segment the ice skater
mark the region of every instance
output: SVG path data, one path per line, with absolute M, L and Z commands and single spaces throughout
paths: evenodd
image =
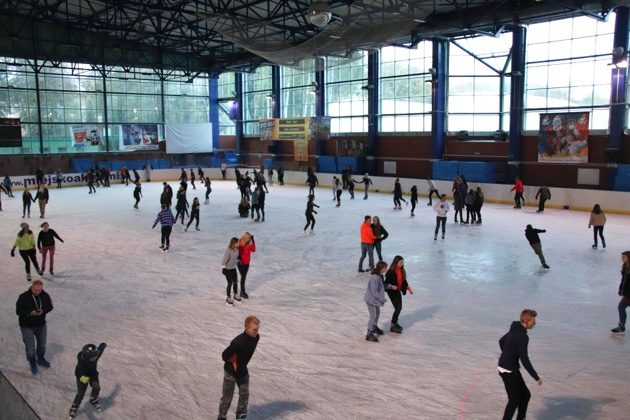
M 96 189 L 94 186 L 95 178 L 95 174 L 92 168 L 87 172 L 86 177 L 86 181 L 87 185 L 89 188 L 89 194 L 96 193 Z
M 309 226 L 310 226 L 310 231 L 311 235 L 314 231 L 314 228 L 316 221 L 313 215 L 318 213 L 314 210 L 314 206 L 318 208 L 320 207 L 314 203 L 314 195 L 309 195 L 306 209 L 305 213 L 306 219 L 306 224 L 303 230 L 305 235 Z
M 177 197 L 176 210 L 175 223 L 176 223 L 181 214 L 181 224 L 184 224 L 184 217 L 189 215 L 188 209 L 189 205 L 186 196 L 186 191 L 184 187 L 180 185 L 180 189 L 178 190 Z
M 316 175 L 311 171 L 308 175 L 307 179 L 305 183 L 309 186 L 309 195 L 315 195 L 315 187 L 318 186 L 318 179 Z
M 40 269 L 37 259 L 35 239 L 33 233 L 30 229 L 28 224 L 23 222 L 19 225 L 21 229 L 18 233 L 15 241 L 10 253 L 11 257 L 15 257 L 15 249 L 18 248 L 20 255 L 24 261 L 25 267 L 25 271 L 27 275 L 27 281 L 32 281 L 30 270 L 31 261 L 38 274 L 42 275 L 44 273 Z
M 441 197 L 435 183 L 432 179 L 427 179 L 427 182 L 429 186 L 429 203 L 427 203 L 427 206 L 432 206 L 432 197 L 434 193 L 438 199 Z
M 259 207 L 261 215 L 261 221 L 264 222 L 265 220 L 265 209 L 266 193 L 262 188 L 258 187 L 259 189 L 258 207 Z
M 226 175 L 227 167 L 228 167 L 224 160 L 221 164 L 221 169 L 222 179 L 225 180 L 226 180 Z
M 532 227 L 532 225 L 528 224 L 525 231 L 525 235 L 530 245 L 539 258 L 543 268 L 547 269 L 551 268 L 546 263 L 545 258 L 543 254 L 541 242 L 540 238 L 538 234 L 547 232 L 544 230 L 537 229 Z
M 137 209 L 140 207 L 138 205 L 140 201 L 141 200 L 142 194 L 141 189 L 142 191 L 141 182 L 137 181 L 133 192 L 133 196 L 135 200 L 134 208 Z
M 163 204 L 161 210 L 158 214 L 156 219 L 152 227 L 154 229 L 158 222 L 161 224 L 161 244 L 159 248 L 164 252 L 168 251 L 170 247 L 170 237 L 175 220 L 171 211 L 170 208 Z
M 30 217 L 30 211 L 32 202 L 34 201 L 32 196 L 28 188 L 29 187 L 25 187 L 22 195 L 23 213 L 22 217 L 24 220 L 26 213 L 28 216 L 29 219 Z
M 335 178 L 334 185 L 333 187 L 335 196 L 337 202 L 336 207 L 340 207 L 340 200 L 343 190 L 342 186 L 342 182 L 337 178 Z
M 43 290 L 43 282 L 39 279 L 34 279 L 29 289 L 20 295 L 16 303 L 16 313 L 19 319 L 19 324 L 28 362 L 29 362 L 31 373 L 35 376 L 38 372 L 38 365 L 48 369 L 51 365 L 45 358 L 47 334 L 46 315 L 53 310 L 53 306 L 52 301 L 48 293 Z
M 184 231 L 187 232 L 189 228 L 193 221 L 194 220 L 196 220 L 195 230 L 199 232 L 199 221 L 200 205 L 198 197 L 194 197 L 191 207 L 190 218 L 188 223 Z
M 190 181 L 194 191 L 195 189 L 196 191 L 195 181 L 196 179 L 195 174 L 192 168 L 190 170 Z
M 134 175 L 134 179 L 133 183 L 137 185 L 140 181 L 141 178 L 139 174 L 135 168 L 133 170 Z
M 372 183 L 371 179 L 369 177 L 367 171 L 362 178 L 361 181 L 355 181 L 355 182 L 364 184 L 364 195 L 363 199 L 366 200 L 368 199 L 368 195 L 369 185 L 373 184 Z
M 410 191 L 411 195 L 410 196 L 410 201 L 412 206 L 411 211 L 411 217 L 415 216 L 414 212 L 416 206 L 418 202 L 417 186 L 413 185 Z
M 199 179 L 203 186 L 205 183 L 206 179 L 205 174 L 201 167 L 198 167 L 198 175 Z
M 42 256 L 41 274 L 45 272 L 47 256 L 50 254 L 50 262 L 49 271 L 51 275 L 54 275 L 54 266 L 55 244 L 55 238 L 64 243 L 63 239 L 57 234 L 55 230 L 49 228 L 48 222 L 43 222 L 41 225 L 42 230 L 39 232 L 37 240 L 37 247 Z
M 209 177 L 206 177 L 205 180 L 206 191 L 205 194 L 205 200 L 204 204 L 208 204 L 209 202 L 209 198 L 210 194 L 212 191 L 211 185 L 211 181 Z
M 337 188 L 338 178 L 335 176 L 333 176 L 332 185 L 332 192 L 333 196 L 332 201 L 335 201 L 337 198 Z
M 244 325 L 245 331 L 233 339 L 228 347 L 223 351 L 222 356 L 224 362 L 224 376 L 222 390 L 222 396 L 220 402 L 218 420 L 226 420 L 228 411 L 230 407 L 234 392 L 235 385 L 238 385 L 239 391 L 239 396 L 236 411 L 236 419 L 245 419 L 247 415 L 249 395 L 249 374 L 247 366 L 257 346 L 260 337 L 258 333 L 260 325 L 260 320 L 256 317 L 250 314 L 245 320 Z
M 527 330 L 533 329 L 536 324 L 537 311 L 530 309 L 524 309 L 521 313 L 519 321 L 513 321 L 508 332 L 499 341 L 501 353 L 498 363 L 498 371 L 504 383 L 508 398 L 508 402 L 504 411 L 503 420 L 511 420 L 514 414 L 518 409 L 517 419 L 521 420 L 526 418 L 526 413 L 531 394 L 524 381 L 519 369 L 519 361 L 531 376 L 536 380 L 539 385 L 542 385 L 542 380 L 539 376 L 530 362 L 527 349 L 529 340 Z
M 45 213 L 46 205 L 48 204 L 49 196 L 49 192 L 44 184 L 40 184 L 37 192 L 33 200 L 34 202 L 38 202 L 39 207 L 40 211 L 40 218 L 45 218 Z
M 371 216 L 367 215 L 364 217 L 364 221 L 360 228 L 361 248 L 361 255 L 358 266 L 358 272 L 361 273 L 366 272 L 363 269 L 363 263 L 365 258 L 367 254 L 369 258 L 369 270 L 371 271 L 374 267 L 374 258 L 373 254 L 374 248 L 374 243 L 376 238 L 374 234 L 371 226 L 372 220 Z
M 251 219 L 254 220 L 254 212 L 256 212 L 256 217 L 255 221 L 259 221 L 260 219 L 259 199 L 260 195 L 260 191 L 258 187 L 256 187 L 252 193 L 251 196 Z
M 476 222 L 478 224 L 482 224 L 481 209 L 484 203 L 484 195 L 482 190 L 481 187 L 477 187 L 475 197 L 474 209 L 476 216 Z
M 437 201 L 433 207 L 434 211 L 436 214 L 436 225 L 434 235 L 434 240 L 437 240 L 438 233 L 441 225 L 442 235 L 442 239 L 446 238 L 445 237 L 445 227 L 447 218 L 447 214 L 450 209 L 450 207 L 446 199 L 447 199 L 446 194 L 442 194 L 439 201 Z
M 379 261 L 371 272 L 371 276 L 368 283 L 364 296 L 364 301 L 368 307 L 369 317 L 366 337 L 366 341 L 374 342 L 378 342 L 378 338 L 377 335 L 383 335 L 383 330 L 378 327 L 378 322 L 380 315 L 380 309 L 385 303 L 385 288 L 383 275 L 387 270 L 387 263 L 383 261 Z M 396 286 L 387 284 L 387 287 L 392 290 L 396 290 Z
M 403 198 L 402 188 L 400 183 L 399 178 L 396 178 L 394 186 L 393 194 L 394 194 L 393 200 L 395 205 L 394 209 L 401 210 L 401 201 L 404 201 L 408 206 L 408 202 Z
M 251 254 L 257 251 L 253 235 L 246 231 L 241 237 L 237 245 L 238 251 L 238 257 L 237 268 L 240 275 L 240 297 L 246 299 L 250 298 L 246 292 L 245 285 L 248 272 L 251 260 Z
M 618 291 L 618 295 L 622 297 L 618 304 L 619 320 L 618 326 L 610 330 L 614 333 L 622 333 L 625 331 L 625 327 L 627 316 L 626 310 L 630 305 L 630 251 L 624 251 L 621 255 L 622 264 L 621 275 L 621 280 Z
M 89 384 L 91 391 L 89 402 L 96 411 L 101 411 L 101 407 L 99 399 L 100 390 L 99 373 L 97 369 L 97 363 L 108 344 L 101 342 L 98 347 L 93 344 L 88 344 L 84 345 L 81 351 L 77 355 L 77 364 L 75 368 L 75 373 L 77 388 L 77 392 L 69 410 L 69 414 L 70 418 L 74 418 L 87 390 Z
M 398 319 L 402 308 L 402 296 L 407 294 L 408 291 L 413 296 L 413 288 L 407 283 L 406 272 L 404 266 L 404 260 L 402 256 L 398 255 L 394 257 L 394 258 L 385 275 L 385 281 L 387 292 L 394 309 L 391 321 L 390 332 L 397 333 L 402 333 L 403 329 L 398 323 Z
M 515 204 L 514 208 L 516 208 L 520 209 L 521 207 L 521 201 L 524 206 L 525 202 L 525 201 L 523 197 L 524 187 L 523 183 L 520 178 L 517 175 L 516 180 L 514 185 L 510 191 L 515 191 L 515 195 L 514 198 Z
M 537 212 L 544 212 L 545 206 L 545 202 L 550 199 L 551 199 L 551 194 L 550 190 L 546 185 L 545 187 L 544 185 L 539 188 L 535 197 L 537 199 L 539 199 L 539 206 Z
M 226 292 L 227 296 L 226 301 L 226 305 L 234 305 L 234 300 L 241 301 L 241 299 L 237 293 L 237 274 L 238 248 L 237 250 L 238 238 L 232 237 L 221 261 L 223 275 L 226 277 L 227 285 Z M 232 297 L 232 289 L 233 291 L 233 300 Z
M 598 248 L 598 241 L 597 234 L 601 239 L 603 249 L 606 248 L 606 244 L 605 239 L 603 235 L 604 226 L 606 222 L 606 216 L 604 212 L 601 208 L 599 204 L 595 204 L 592 210 L 589 221 L 588 228 L 592 228 L 590 227 L 593 226 L 593 240 L 594 242 L 592 246 L 593 250 Z
M 378 257 L 379 261 L 384 261 L 381 253 L 381 243 L 388 238 L 389 235 L 386 229 L 381 225 L 379 216 L 373 216 L 371 227 L 375 237 L 374 247 L 377 252 Z
M 10 197 L 14 197 L 13 193 L 12 192 L 12 182 L 9 176 L 7 174 L 3 180 L 3 185 L 6 191 L 6 194 Z
M 64 173 L 60 170 L 62 169 L 58 169 L 55 174 L 56 175 L 56 179 L 57 187 L 58 189 L 62 188 L 63 174 Z

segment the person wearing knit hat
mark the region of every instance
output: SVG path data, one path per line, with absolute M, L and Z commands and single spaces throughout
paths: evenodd
M 23 222 L 19 225 L 21 229 L 18 233 L 10 254 L 14 258 L 16 246 L 19 250 L 19 252 L 25 263 L 25 269 L 27 276 L 27 282 L 32 280 L 30 272 L 30 262 L 32 262 L 36 270 L 40 276 L 43 272 L 40 269 L 37 261 L 36 254 L 35 241 L 33 233 L 30 229 L 28 223 Z

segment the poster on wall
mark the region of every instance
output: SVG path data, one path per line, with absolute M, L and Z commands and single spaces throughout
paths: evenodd
M 80 125 L 72 125 L 72 147 L 82 147 L 88 145 L 101 145 L 103 140 L 102 139 L 102 134 L 103 130 L 101 125 L 91 124 L 84 124 Z
M 120 143 L 120 150 L 157 150 L 159 141 L 158 134 L 158 128 L 157 124 L 122 124 L 121 127 L 122 133 Z
M 363 154 L 364 146 L 364 142 L 357 140 L 352 140 L 345 139 L 341 140 L 337 140 L 337 156 L 359 156 Z
M 279 140 L 295 140 L 299 139 L 320 140 L 330 139 L 330 117 L 304 117 L 302 118 L 285 118 L 263 119 L 259 120 L 260 139 L 276 141 Z
M 538 147 L 538 162 L 565 162 L 581 163 L 588 162 L 588 150 L 589 128 L 590 112 L 566 112 L 564 113 L 552 113 L 540 114 L 540 127 Z
M 304 139 L 294 139 L 294 161 L 299 162 L 308 162 L 308 143 L 309 143 L 308 139 L 302 138 Z

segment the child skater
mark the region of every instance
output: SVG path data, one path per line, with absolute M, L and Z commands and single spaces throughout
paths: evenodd
M 226 277 L 227 282 L 226 295 L 227 293 L 226 304 L 230 306 L 234 304 L 231 294 L 233 288 L 234 293 L 234 300 L 241 301 L 241 299 L 237 294 L 237 263 L 239 254 L 237 249 L 238 239 L 232 236 L 221 262 L 223 275 Z
M 407 292 L 413 295 L 413 290 L 407 282 L 406 273 L 404 266 L 404 260 L 402 256 L 396 255 L 385 276 L 385 284 L 391 286 L 395 286 L 395 288 L 390 287 L 386 290 L 394 308 L 394 311 L 391 322 L 390 332 L 398 333 L 402 333 L 403 329 L 398 323 L 398 318 L 402 308 L 402 295 L 406 295 Z
M 380 308 L 385 304 L 385 288 L 383 276 L 387 269 L 387 263 L 383 261 L 379 261 L 371 272 L 371 276 L 369 280 L 367 288 L 364 295 L 364 300 L 368 308 L 369 316 L 368 327 L 366 337 L 366 341 L 374 342 L 378 342 L 378 338 L 377 335 L 383 335 L 383 331 L 377 326 L 380 314 Z M 396 290 L 397 286 L 388 284 L 387 287 L 391 290 Z
M 104 342 L 97 347 L 93 344 L 86 344 L 77 355 L 78 362 L 75 370 L 75 374 L 77 382 L 77 392 L 69 412 L 70 419 L 75 417 L 80 404 L 84 397 L 86 391 L 89 383 L 92 389 L 89 402 L 97 411 L 101 412 L 101 406 L 99 400 L 100 387 L 99 378 L 99 373 L 97 369 L 97 364 L 99 359 L 107 346 Z
M 306 209 L 305 214 L 307 223 L 304 228 L 304 233 L 305 235 L 309 224 L 311 228 L 310 232 L 312 235 L 316 220 L 313 215 L 318 213 L 314 210 L 314 206 L 318 208 L 320 207 L 314 203 L 314 195 L 309 195 Z
M 142 196 L 141 187 L 141 182 L 139 181 L 137 181 L 133 194 L 134 198 L 136 201 L 134 205 L 134 208 L 137 209 L 139 208 L 138 205 Z
M 31 203 L 34 201 L 32 196 L 28 188 L 29 187 L 25 187 L 22 195 L 23 209 L 23 214 L 22 218 L 25 218 L 25 214 L 27 214 L 29 219 L 30 217 L 30 213 Z
M 249 374 L 247 366 L 257 346 L 260 337 L 258 333 L 260 324 L 260 320 L 256 317 L 251 315 L 246 318 L 244 323 L 245 331 L 233 339 L 230 344 L 222 353 L 222 358 L 224 362 L 224 376 L 222 390 L 222 396 L 220 402 L 218 420 L 226 420 L 228 411 L 230 407 L 234 392 L 235 385 L 238 385 L 239 391 L 239 396 L 236 411 L 236 419 L 245 419 L 247 414 L 249 395 Z
M 185 233 L 195 219 L 196 223 L 195 227 L 196 231 L 199 231 L 199 209 L 200 205 L 199 200 L 196 196 L 193 200 L 191 208 L 191 212 L 189 221 L 185 229 Z
M 404 201 L 408 206 L 408 202 L 403 198 L 402 188 L 400 183 L 399 178 L 396 178 L 394 186 L 394 190 L 393 192 L 394 196 L 393 200 L 395 205 L 394 209 L 401 210 L 401 201 Z
M 162 204 L 162 209 L 158 214 L 156 219 L 152 227 L 154 229 L 159 221 L 161 225 L 161 244 L 159 248 L 164 252 L 168 251 L 170 244 L 170 235 L 172 231 L 172 227 L 175 221 L 172 213 L 170 209 L 166 204 Z
M 249 297 L 245 289 L 245 283 L 251 260 L 251 253 L 257 252 L 253 234 L 252 236 L 249 232 L 245 232 L 241 237 L 237 245 L 238 251 L 238 257 L 237 266 L 240 277 L 240 298 L 248 299 Z
M 414 211 L 416 206 L 418 202 L 417 186 L 413 185 L 411 189 L 411 196 L 410 201 L 412 206 L 411 211 L 411 217 L 415 217 Z
M 209 202 L 209 196 L 212 191 L 211 185 L 211 181 L 209 177 L 206 177 L 205 180 L 206 191 L 205 196 L 205 200 L 204 204 L 208 204 Z
M 442 230 L 442 239 L 446 238 L 445 237 L 445 227 L 447 218 L 447 214 L 450 209 L 449 205 L 446 201 L 446 194 L 442 194 L 439 201 L 437 201 L 433 207 L 436 214 L 436 224 L 434 236 L 434 240 L 437 240 L 437 236 L 439 231 L 440 225 Z

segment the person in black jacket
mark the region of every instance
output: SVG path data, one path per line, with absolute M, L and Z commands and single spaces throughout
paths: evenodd
M 41 273 L 43 274 L 45 270 L 47 256 L 50 252 L 50 274 L 54 276 L 54 265 L 55 243 L 55 238 L 59 240 L 63 243 L 63 239 L 52 229 L 49 229 L 49 225 L 48 222 L 43 222 L 40 227 L 43 229 L 38 233 L 37 246 L 38 249 L 42 255 L 42 260 Z
M 142 196 L 142 190 L 141 183 L 139 180 L 134 184 L 136 185 L 134 189 L 133 194 L 135 201 L 134 208 L 137 209 L 140 207 L 138 205 Z
M 49 192 L 47 188 L 46 188 L 44 184 L 40 184 L 37 192 L 33 200 L 34 202 L 38 202 L 39 207 L 40 211 L 40 218 L 45 218 L 45 209 L 49 199 Z
M 545 230 L 537 229 L 528 224 L 525 231 L 525 235 L 530 245 L 537 255 L 538 255 L 543 268 L 547 269 L 551 268 L 546 264 L 545 258 L 542 251 L 541 241 L 538 234 L 547 232 Z
M 413 185 L 410 191 L 411 191 L 411 196 L 410 201 L 412 206 L 411 211 L 411 216 L 413 217 L 415 216 L 414 212 L 418 201 L 417 186 Z
M 232 401 L 235 385 L 238 384 L 239 390 L 239 397 L 236 410 L 236 419 L 246 419 L 247 413 L 249 394 L 249 375 L 247 366 L 257 346 L 260 337 L 258 333 L 260 324 L 260 320 L 256 317 L 251 315 L 246 318 L 244 323 L 245 331 L 233 339 L 230 344 L 222 353 L 222 358 L 224 362 L 224 377 L 222 391 L 222 396 L 220 402 L 218 420 L 225 420 Z
M 28 290 L 20 295 L 16 303 L 16 313 L 19 318 L 19 324 L 26 352 L 26 357 L 30 364 L 31 374 L 36 375 L 38 371 L 37 365 L 47 368 L 51 365 L 45 358 L 47 330 L 46 323 L 46 315 L 53 310 L 53 306 L 51 298 L 43 289 L 43 283 L 40 279 L 35 279 Z
M 379 261 L 383 261 L 381 250 L 381 242 L 385 240 L 389 235 L 386 229 L 380 223 L 380 218 L 377 216 L 373 216 L 371 227 L 375 237 L 374 247 L 378 255 Z
M 505 408 L 503 420 L 508 420 L 512 419 L 514 412 L 518 409 L 517 420 L 525 419 L 528 403 L 531 395 L 527 387 L 519 370 L 519 361 L 532 377 L 542 386 L 542 381 L 533 367 L 529 359 L 527 349 L 529 339 L 526 330 L 533 329 L 536 324 L 536 320 L 537 312 L 530 309 L 525 309 L 521 312 L 520 321 L 513 321 L 508 332 L 498 341 L 502 352 L 498 364 L 498 371 L 504 383 L 508 398 L 508 402 Z
M 71 407 L 69 411 L 69 417 L 74 418 L 84 396 L 89 383 L 92 389 L 89 401 L 98 412 L 102 409 L 98 398 L 100 392 L 99 373 L 97 369 L 97 364 L 107 345 L 103 341 L 98 347 L 93 344 L 88 344 L 84 345 L 81 351 L 77 355 L 77 365 L 75 369 L 75 374 L 77 386 L 77 391 Z
M 194 220 L 196 220 L 196 224 L 195 227 L 196 231 L 199 231 L 199 216 L 200 210 L 199 212 L 200 205 L 199 200 L 196 196 L 193 200 L 191 208 L 191 212 L 189 221 L 184 231 L 186 232 Z
M 304 233 L 305 235 L 310 224 L 311 228 L 310 232 L 312 235 L 316 220 L 313 215 L 318 213 L 314 210 L 314 206 L 318 208 L 320 207 L 314 203 L 314 195 L 309 195 L 306 209 L 305 214 L 307 223 L 304 228 Z
M 386 289 L 391 302 L 394 307 L 394 311 L 391 322 L 390 332 L 398 333 L 402 333 L 403 329 L 398 323 L 398 318 L 402 309 L 402 295 L 406 295 L 407 292 L 413 295 L 413 290 L 406 280 L 406 272 L 404 268 L 404 260 L 402 256 L 397 255 L 394 258 L 385 276 Z M 396 288 L 386 287 L 388 285 L 396 286 Z
M 618 305 L 619 317 L 619 321 L 618 326 L 610 330 L 614 333 L 621 333 L 625 331 L 625 325 L 627 317 L 626 310 L 630 305 L 630 251 L 624 251 L 621 256 L 622 261 L 623 263 L 621 273 L 622 276 L 618 291 L 618 295 L 622 297 Z

